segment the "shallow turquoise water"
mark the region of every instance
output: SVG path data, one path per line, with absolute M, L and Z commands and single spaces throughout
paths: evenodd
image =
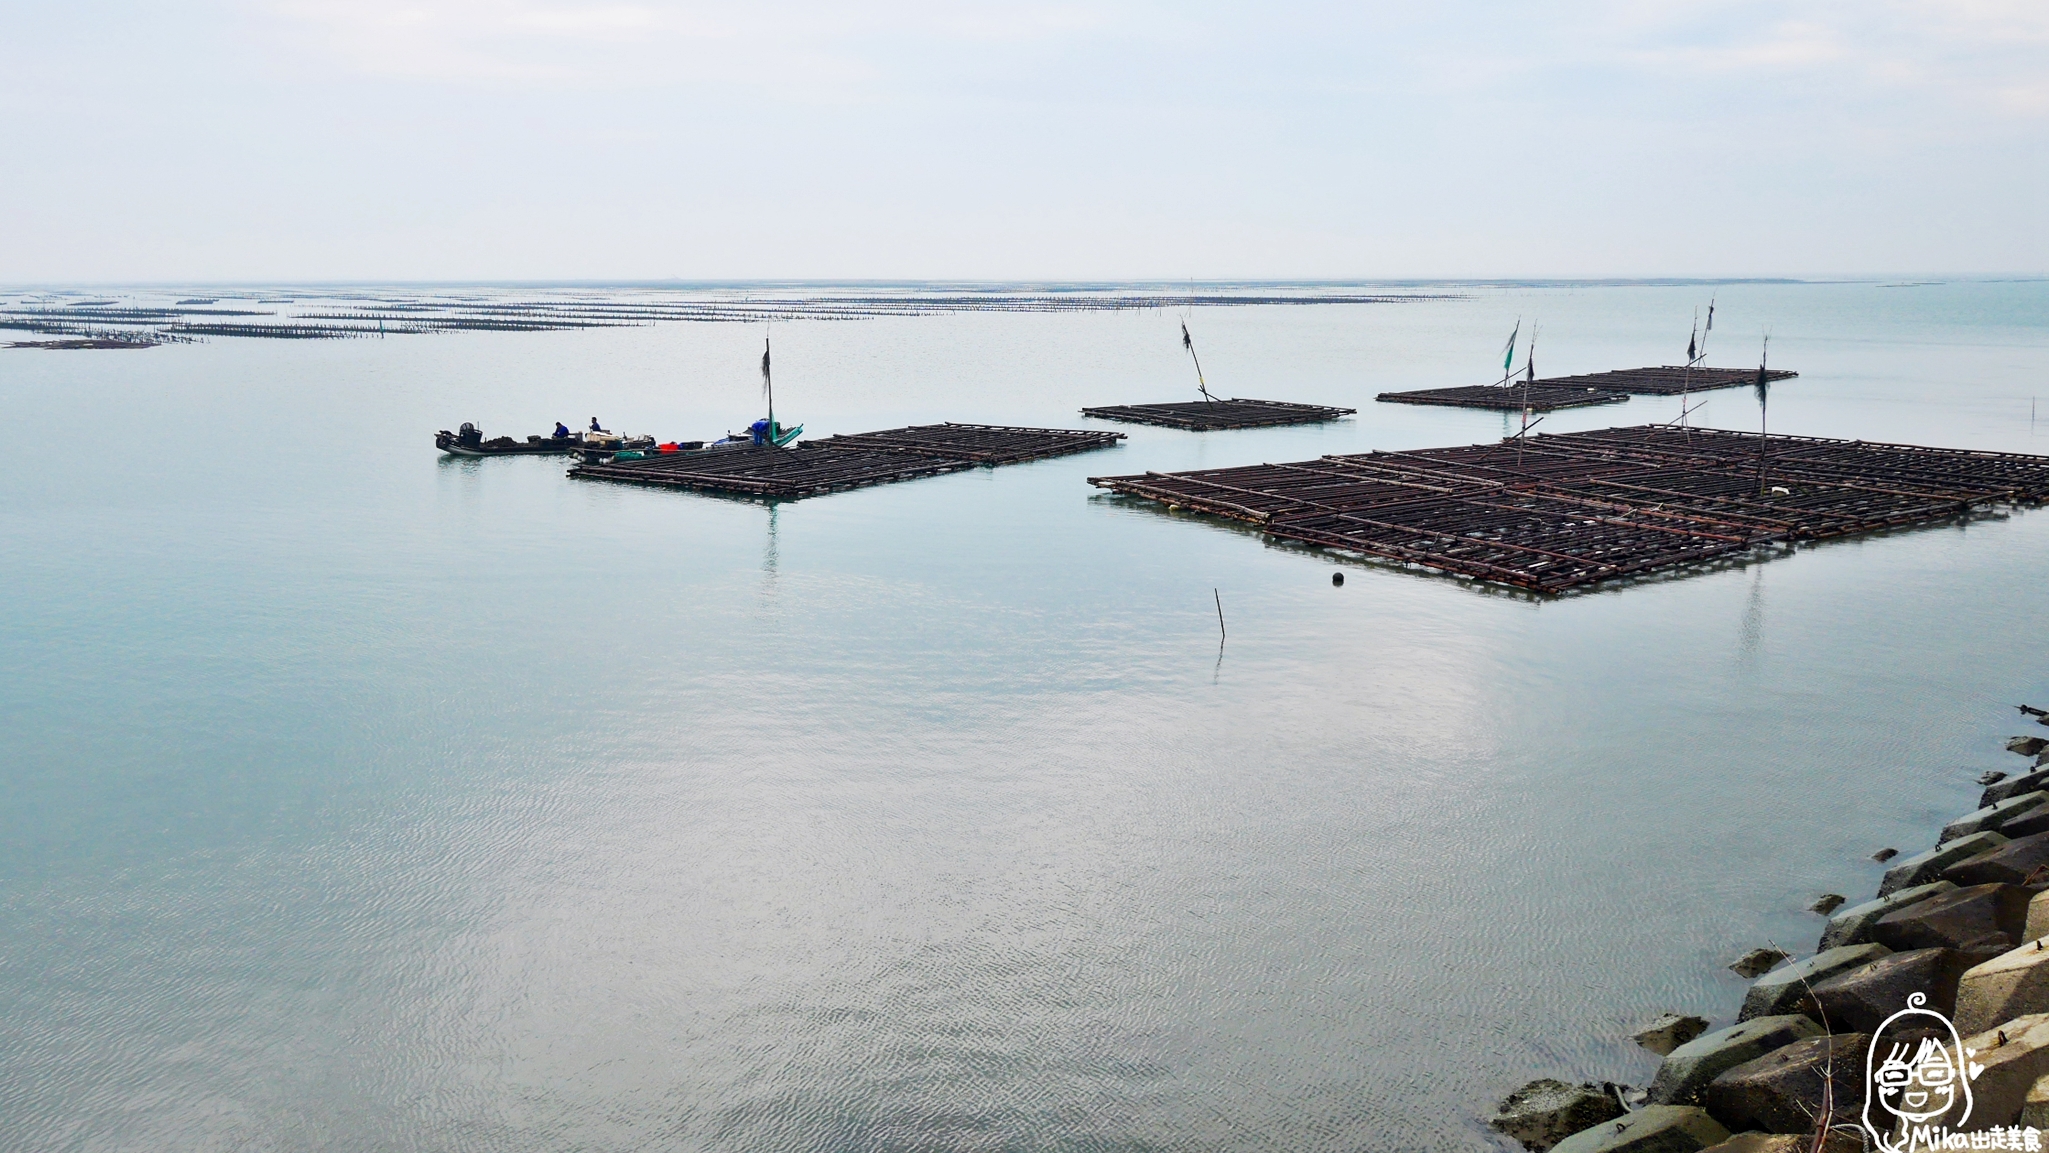
M 1758 942 L 1811 947 L 1817 892 L 1868 893 L 1876 847 L 1923 848 L 1945 817 L 1969 808 L 2022 699 L 2048 704 L 2049 515 L 2034 513 L 1817 547 L 1771 562 L 1544 603 L 1429 576 L 1347 566 L 1217 523 L 1105 497 L 1086 476 L 1473 442 L 1502 434 L 1502 416 L 1372 403 L 1379 390 L 1476 382 L 1515 316 L 1541 320 L 1544 374 L 1671 362 L 1702 288 L 1475 289 L 1466 299 L 1393 305 L 1198 310 L 1190 319 L 1217 391 L 1356 406 L 1335 426 L 1195 435 L 1135 426 L 1117 450 L 768 506 L 565 480 L 559 460 L 442 461 L 428 434 L 468 418 L 496 434 L 603 416 L 611 427 L 699 437 L 754 416 L 759 327 L 720 325 L 304 343 L 225 340 L 139 352 L 0 352 L 0 397 L 18 435 L 0 470 L 0 726 L 0 1147 L 27 1149 L 1488 1149 L 1478 1116 L 1535 1075 L 1647 1080 L 1653 1062 L 1625 1034 L 1665 1008 L 1731 1016 L 1743 987 L 1722 965 Z M 2029 406 L 2049 377 L 2049 284 L 1723 286 L 1715 363 L 1746 364 L 1768 322 L 1774 361 L 1803 375 L 1773 389 L 1773 430 L 2049 453 Z M 818 435 L 939 419 L 1080 426 L 1080 405 L 1179 398 L 1190 391 L 1174 312 L 957 316 L 777 325 L 778 411 Z M 1677 402 L 1646 399 L 1549 417 L 1545 431 L 1668 419 Z M 1714 394 L 1700 423 L 1753 429 L 1757 407 L 1746 390 Z M 1220 654 L 1212 588 L 1230 623 Z

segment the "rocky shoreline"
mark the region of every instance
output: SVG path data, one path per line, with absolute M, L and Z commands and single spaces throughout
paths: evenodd
M 1503 1100 L 1489 1125 L 1534 1153 L 1852 1153 L 1870 1147 L 1863 1128 L 1867 1055 L 1875 1031 L 1901 1010 L 1925 1007 L 1951 1018 L 1974 1067 L 1967 1121 L 1960 1106 L 1934 1122 L 1971 1135 L 1960 1148 L 2042 1148 L 2025 1127 L 2049 1128 L 2049 735 L 2012 737 L 2006 750 L 2030 759 L 2019 771 L 1984 773 L 1979 808 L 1944 825 L 1932 848 L 1905 858 L 1886 848 L 1873 857 L 1888 867 L 1873 898 L 1853 904 L 1838 894 L 1824 894 L 1809 909 L 1829 919 L 1812 954 L 1798 960 L 1775 948 L 1754 949 L 1729 967 L 1753 980 L 1735 1020 L 1716 1030 L 1702 1017 L 1667 1013 L 1634 1034 L 1637 1043 L 1663 1058 L 1650 1087 L 1535 1080 Z M 2020 706 L 2030 720 L 2049 726 L 2049 711 Z M 1924 1035 L 1887 1029 L 1886 1039 Z

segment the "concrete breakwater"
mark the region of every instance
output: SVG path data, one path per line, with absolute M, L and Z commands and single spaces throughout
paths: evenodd
M 1873 856 L 1887 866 L 1875 895 L 1861 902 L 1823 893 L 1809 910 L 1828 919 L 1811 954 L 1797 959 L 1776 948 L 1755 948 L 1728 966 L 1751 982 L 1735 1020 L 1717 1029 L 1703 1017 L 1668 1013 L 1644 1025 L 1633 1040 L 1663 1059 L 1648 1088 L 1539 1079 L 1502 1101 L 1490 1125 L 1534 1153 L 1816 1153 L 1849 1153 L 1874 1147 L 1865 1126 L 1872 1073 L 1910 1079 L 1872 1098 L 1879 1133 L 1908 1134 L 1916 1124 L 1954 1148 L 2041 1149 L 2049 1121 L 2049 733 L 2007 740 L 2006 751 L 2028 758 L 2017 770 L 1984 773 L 1979 808 L 1944 825 L 1928 850 L 1906 856 L 1885 848 Z M 2027 719 L 2049 726 L 2049 712 L 2022 706 Z

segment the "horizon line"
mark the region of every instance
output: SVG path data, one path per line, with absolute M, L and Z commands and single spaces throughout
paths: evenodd
M 1127 288 L 1338 287 L 1673 287 L 1727 285 L 1853 285 L 1909 280 L 1922 287 L 1944 282 L 2019 283 L 2049 281 L 2049 272 L 1885 272 L 1794 276 L 1651 276 L 1355 277 L 1188 277 L 1076 278 L 889 277 L 631 278 L 337 278 L 157 279 L 0 282 L 6 292 L 94 289 L 289 287 L 479 287 L 504 288 L 587 287 L 642 288 L 865 287 L 878 288 L 951 286 L 963 288 L 1028 287 L 1065 291 Z

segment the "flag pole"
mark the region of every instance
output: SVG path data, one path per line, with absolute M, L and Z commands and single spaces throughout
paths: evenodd
M 1696 358 L 1699 321 L 1697 306 L 1693 330 L 1690 332 L 1685 364 L 1682 375 L 1682 410 L 1679 418 L 1683 434 L 1689 430 L 1688 418 L 1690 414 L 1690 377 Z
M 769 438 L 772 442 L 776 434 L 773 413 L 773 402 L 770 345 L 770 338 L 765 333 L 764 340 L 764 351 L 761 363 L 761 371 L 768 412 Z
M 1522 411 L 1523 431 L 1526 435 L 1529 425 L 1529 392 L 1534 380 L 1534 348 L 1539 330 L 1533 321 L 1533 332 L 1528 345 L 1524 381 Z
M 1765 495 L 1767 482 L 1766 465 L 1768 446 L 1768 393 L 1769 387 L 1767 369 L 1769 341 L 1769 331 L 1764 336 L 1759 369 L 1755 389 L 1760 405 L 1760 496 Z
M 1533 330 L 1527 349 L 1521 409 L 1521 427 L 1517 439 L 1517 459 L 1519 465 L 1521 452 L 1532 424 L 1530 417 L 1529 391 L 1534 379 L 1534 349 L 1538 333 L 1538 327 L 1533 321 Z
M 1504 373 L 1501 383 L 1501 387 L 1508 387 L 1512 378 L 1512 365 L 1514 346 L 1519 337 L 1520 325 L 1519 317 L 1512 332 L 1511 337 L 1504 350 Z
M 1505 390 L 1510 387 L 1513 375 L 1512 367 L 1514 348 L 1520 333 L 1520 318 L 1519 316 L 1504 349 L 1503 374 L 1499 387 Z M 1517 445 L 1518 463 L 1520 458 L 1520 432 L 1512 439 Z M 1522 415 L 1526 431 L 1527 419 L 1527 412 Z
M 1190 354 L 1198 375 L 1199 391 L 1207 403 L 1214 403 L 1214 397 L 1208 393 L 1200 363 L 1192 342 L 1192 338 L 1184 319 L 1181 323 L 1181 329 L 1183 344 Z
M 1696 336 L 1690 336 L 1687 361 L 1682 378 L 1682 406 L 1681 421 L 1683 430 L 1690 430 L 1690 380 L 1692 371 L 1705 359 L 1708 341 L 1712 331 L 1718 295 L 1711 297 L 1705 328 L 1699 326 L 1698 312 L 1696 311 Z

